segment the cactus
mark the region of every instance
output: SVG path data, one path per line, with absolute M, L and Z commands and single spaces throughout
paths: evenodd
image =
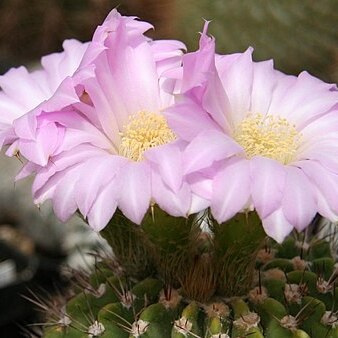
M 256 214 L 252 212 L 237 215 L 225 224 L 219 224 L 209 215 L 195 215 L 185 219 L 170 216 L 154 206 L 149 211 L 141 226 L 137 226 L 126 219 L 119 211 L 109 225 L 102 233 L 114 250 L 117 256 L 102 258 L 89 276 L 82 275 L 75 284 L 75 295 L 62 306 L 59 311 L 49 315 L 44 331 L 44 338 L 78 337 L 127 338 L 183 338 L 187 337 L 230 338 L 252 337 L 257 338 L 300 338 L 317 337 L 338 338 L 337 288 L 334 283 L 338 272 L 329 242 L 315 237 L 309 240 L 307 234 L 293 234 L 281 244 L 277 244 L 266 238 Z M 201 231 L 201 222 L 208 222 L 208 232 Z M 137 263 L 137 258 L 140 253 L 144 255 Z

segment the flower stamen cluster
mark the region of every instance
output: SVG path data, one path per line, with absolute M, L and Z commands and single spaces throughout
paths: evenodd
M 247 117 L 241 121 L 241 122 L 235 129 L 233 137 L 245 150 L 246 157 L 250 159 L 258 155 L 276 160 L 284 164 L 291 162 L 298 148 L 300 136 L 294 125 L 293 125 L 286 119 L 278 116 L 249 113 Z
M 128 158 L 134 161 L 139 161 L 143 160 L 143 155 L 146 150 L 158 146 L 171 142 L 175 139 L 175 135 L 171 129 L 169 128 L 166 120 L 162 115 L 145 111 L 142 111 L 133 115 L 129 116 L 129 123 L 124 128 L 120 135 L 121 137 L 121 143 L 119 149 L 119 154 Z

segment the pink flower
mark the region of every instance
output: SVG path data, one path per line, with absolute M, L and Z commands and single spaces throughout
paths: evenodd
M 69 90 L 69 82 L 67 78 L 72 75 L 78 67 L 85 51 L 88 45 L 75 40 L 66 40 L 63 45 L 64 51 L 60 53 L 56 53 L 45 56 L 41 60 L 42 69 L 36 70 L 29 73 L 25 67 L 14 68 L 9 70 L 6 74 L 0 76 L 0 84 L 2 91 L 0 91 L 0 146 L 12 144 L 6 154 L 11 155 L 18 153 L 18 137 L 15 133 L 13 127 L 15 120 L 21 117 L 27 113 L 35 114 L 45 108 L 47 105 L 56 107 L 73 102 L 75 95 Z M 29 144 L 23 144 L 19 151 L 24 155 L 28 150 Z M 59 100 L 53 99 L 49 100 L 54 94 Z M 30 128 L 24 132 L 29 133 Z
M 185 92 L 179 104 L 167 110 L 166 115 L 169 125 L 179 137 L 189 142 L 185 152 L 184 173 L 188 175 L 194 192 L 204 198 L 209 198 L 212 213 L 218 222 L 226 221 L 237 213 L 254 208 L 262 220 L 263 226 L 267 234 L 280 242 L 294 227 L 301 232 L 309 224 L 317 212 L 333 221 L 338 221 L 338 93 L 335 86 L 321 81 L 304 72 L 297 77 L 286 75 L 274 69 L 272 61 L 252 62 L 251 47 L 246 52 L 232 55 L 214 55 L 214 41 L 206 36 L 207 23 L 200 41 L 200 48 L 197 52 L 184 55 L 182 87 Z
M 43 138 L 34 140 L 40 144 L 57 135 L 62 135 L 62 140 L 58 137 L 57 146 L 51 153 L 44 152 L 47 164 L 35 160 L 40 158 L 32 152 L 28 157 L 30 161 L 23 169 L 19 178 L 36 172 L 33 188 L 34 202 L 39 203 L 52 198 L 55 212 L 61 220 L 66 220 L 78 209 L 94 230 L 101 230 L 109 222 L 117 207 L 133 222 L 140 223 L 151 204 L 156 203 L 164 210 L 175 216 L 185 216 L 190 213 L 198 211 L 205 206 L 204 200 L 194 196 L 182 173 L 182 151 L 187 143 L 177 139 L 162 114 L 162 110 L 173 103 L 174 97 L 168 91 L 175 87 L 176 81 L 167 80 L 162 74 L 181 65 L 182 49 L 184 45 L 177 41 L 151 41 L 143 35 L 144 29 L 150 27 L 148 24 L 120 16 L 115 9 L 95 33 L 78 70 L 72 78 L 72 82 L 78 97 L 76 102 L 56 110 L 46 111 L 34 116 L 33 138 L 43 130 Z M 16 130 L 32 125 L 31 118 L 26 116 L 16 124 Z

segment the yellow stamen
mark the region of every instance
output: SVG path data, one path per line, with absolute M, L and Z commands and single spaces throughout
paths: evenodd
M 169 128 L 165 118 L 159 114 L 142 111 L 129 117 L 129 122 L 123 129 L 120 135 L 121 137 L 121 143 L 119 149 L 119 154 L 135 161 L 141 161 L 143 158 L 143 154 L 147 149 L 169 143 L 175 139 L 175 135 L 170 128 Z
M 284 164 L 286 164 L 292 161 L 299 145 L 301 136 L 294 126 L 287 119 L 272 115 L 266 115 L 249 113 L 247 117 L 236 127 L 233 137 L 244 149 L 247 157 L 249 159 L 257 155 L 267 157 L 278 161 Z

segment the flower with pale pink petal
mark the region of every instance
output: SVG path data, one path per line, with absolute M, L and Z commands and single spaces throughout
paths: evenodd
M 54 135 L 62 134 L 62 139 L 45 159 L 47 163 L 36 161 L 39 157 L 33 152 L 26 158 L 30 160 L 20 173 L 19 179 L 35 172 L 36 176 L 33 186 L 34 201 L 39 204 L 48 199 L 52 199 L 55 213 L 62 220 L 66 220 L 78 209 L 94 230 L 101 230 L 109 221 L 118 207 L 132 222 L 140 223 L 149 207 L 155 203 L 173 216 L 184 216 L 202 209 L 207 205 L 204 200 L 192 194 L 190 187 L 183 177 L 183 161 L 182 152 L 187 143 L 179 140 L 168 126 L 162 110 L 173 103 L 175 97 L 167 91 L 175 86 L 176 81 L 167 80 L 161 74 L 181 66 L 183 44 L 177 41 L 152 41 L 143 35 L 144 30 L 150 25 L 122 16 L 114 10 L 95 33 L 78 71 L 71 79 L 78 97 L 77 102 L 55 110 L 45 111 L 32 117 L 37 128 L 31 128 L 38 144 Z M 25 130 L 25 126 L 32 124 L 26 116 L 16 123 L 16 130 Z M 39 139 L 39 133 L 43 133 Z
M 301 73 L 298 77 L 286 75 L 274 69 L 272 61 L 252 62 L 251 47 L 246 52 L 230 55 L 215 55 L 215 41 L 206 35 L 207 23 L 200 41 L 200 49 L 196 52 L 185 55 L 183 59 L 183 72 L 182 87 L 184 91 L 179 104 L 168 109 L 165 114 L 169 125 L 180 138 L 189 142 L 185 152 L 184 174 L 191 175 L 189 179 L 195 193 L 210 200 L 212 213 L 218 222 L 226 221 L 239 212 L 255 209 L 262 220 L 263 226 L 267 234 L 280 242 L 294 228 L 300 231 L 309 225 L 317 212 L 335 222 L 338 220 L 338 93 L 335 85 L 325 83 L 305 72 Z
M 20 147 L 18 140 L 18 136 L 15 132 L 13 127 L 17 119 L 28 113 L 32 114 L 36 114 L 46 108 L 47 104 L 55 109 L 76 101 L 75 91 L 71 89 L 69 80 L 79 66 L 88 44 L 80 42 L 76 40 L 66 40 L 63 44 L 64 51 L 60 53 L 55 53 L 42 57 L 41 62 L 42 68 L 34 71 L 30 72 L 23 66 L 11 69 L 6 73 L 0 77 L 0 85 L 1 89 L 0 94 L 0 148 L 4 145 L 11 145 L 7 151 L 8 156 L 17 155 L 19 148 L 23 155 L 31 153 L 30 147 L 35 145 L 30 142 L 29 136 Z M 40 146 L 38 150 L 41 153 L 45 151 L 51 152 L 55 147 L 58 134 L 48 142 Z M 31 129 L 29 128 L 23 132 L 28 135 Z

